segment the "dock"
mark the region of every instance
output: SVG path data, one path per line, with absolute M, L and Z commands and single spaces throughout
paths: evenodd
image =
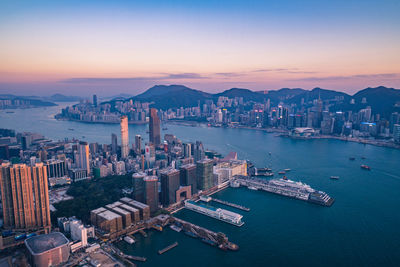
M 212 201 L 228 206 L 232 207 L 245 211 L 250 211 L 250 208 L 248 208 L 244 206 L 233 203 L 232 203 L 222 200 L 214 198 L 212 198 Z
M 139 230 L 139 234 L 140 233 L 145 237 L 147 237 L 147 233 L 143 230 L 141 230 L 143 229 Z
M 158 251 L 158 255 L 159 253 L 160 255 L 168 251 L 177 246 L 178 246 L 178 242 L 176 242 L 166 247 L 165 248 Z
M 202 227 L 183 220 L 175 217 L 171 217 L 172 219 L 172 223 L 179 223 L 182 227 L 183 232 L 189 235 L 190 237 L 202 239 L 206 239 L 211 241 L 217 243 L 218 247 L 219 248 L 223 250 L 230 249 L 228 250 L 237 251 L 239 248 L 239 246 L 229 241 L 227 237 L 224 233 L 219 232 L 217 233 L 210 230 Z
M 128 255 L 124 254 L 124 257 L 128 259 L 138 261 L 145 262 L 147 259 L 148 258 L 137 256 Z

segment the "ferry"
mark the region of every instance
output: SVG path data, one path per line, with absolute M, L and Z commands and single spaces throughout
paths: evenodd
M 213 218 L 229 223 L 236 226 L 241 226 L 245 223 L 240 220 L 244 217 L 242 215 L 226 210 L 220 208 L 216 208 L 211 206 L 205 206 L 207 205 L 197 203 L 191 200 L 186 200 L 185 203 L 185 208 L 189 209 L 196 212 L 200 213 Z
M 292 170 L 288 168 L 283 170 L 286 172 L 288 172 Z
M 181 232 L 182 230 L 183 229 L 179 227 L 173 224 L 169 226 L 170 228 L 171 229 L 177 232 Z
M 257 168 L 257 171 L 260 172 L 270 172 L 273 170 L 270 168 Z
M 186 231 L 183 233 L 193 238 L 198 238 L 198 235 L 194 233 L 189 231 Z
M 124 238 L 125 239 L 123 240 L 129 244 L 134 244 L 135 242 L 136 241 L 132 238 L 128 236 L 125 236 Z
M 207 203 L 213 200 L 212 199 L 212 198 L 208 196 L 200 196 L 200 200 L 204 202 L 208 202 Z
M 209 239 L 203 238 L 202 237 L 201 241 L 212 246 L 216 246 L 219 245 L 215 242 Z
M 271 177 L 275 174 L 271 172 L 266 172 L 268 173 L 256 173 L 255 176 L 266 177 Z
M 330 179 L 334 180 L 338 180 L 339 178 L 339 176 L 330 176 Z
M 369 166 L 365 165 L 364 165 L 359 166 L 363 169 L 367 170 L 371 170 L 371 168 Z

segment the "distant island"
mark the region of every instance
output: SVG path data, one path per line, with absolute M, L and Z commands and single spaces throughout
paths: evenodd
M 26 108 L 45 107 L 56 106 L 58 105 L 52 102 L 43 100 L 36 97 L 24 96 L 17 96 L 9 94 L 3 94 L 1 95 L 0 96 L 0 109 L 11 109 Z

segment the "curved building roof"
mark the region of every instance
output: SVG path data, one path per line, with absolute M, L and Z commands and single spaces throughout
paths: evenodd
M 58 232 L 53 232 L 49 234 L 40 235 L 29 238 L 25 240 L 25 243 L 28 249 L 30 250 L 31 254 L 40 254 L 53 249 L 60 247 L 69 243 L 69 241 L 62 233 Z

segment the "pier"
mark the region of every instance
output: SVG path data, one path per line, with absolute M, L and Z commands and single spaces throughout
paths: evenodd
M 174 242 L 174 243 L 170 245 L 165 248 L 158 251 L 158 255 L 159 253 L 160 255 L 168 251 L 177 246 L 178 246 L 178 242 Z
M 230 250 L 235 251 L 239 249 L 239 246 L 229 241 L 228 240 L 227 236 L 223 233 L 219 232 L 217 233 L 207 229 L 191 223 L 175 217 L 171 217 L 172 223 L 178 223 L 182 226 L 183 232 L 187 233 L 191 233 L 190 236 L 197 238 L 208 240 L 209 240 L 216 244 L 220 249 L 225 250 L 229 249 Z
M 123 254 L 124 257 L 128 259 L 138 261 L 144 262 L 148 259 L 147 258 L 138 256 L 134 256 L 125 254 Z
M 245 207 L 234 203 L 232 203 L 222 200 L 214 198 L 212 198 L 212 201 L 228 206 L 232 207 L 245 211 L 250 211 L 250 208 Z

